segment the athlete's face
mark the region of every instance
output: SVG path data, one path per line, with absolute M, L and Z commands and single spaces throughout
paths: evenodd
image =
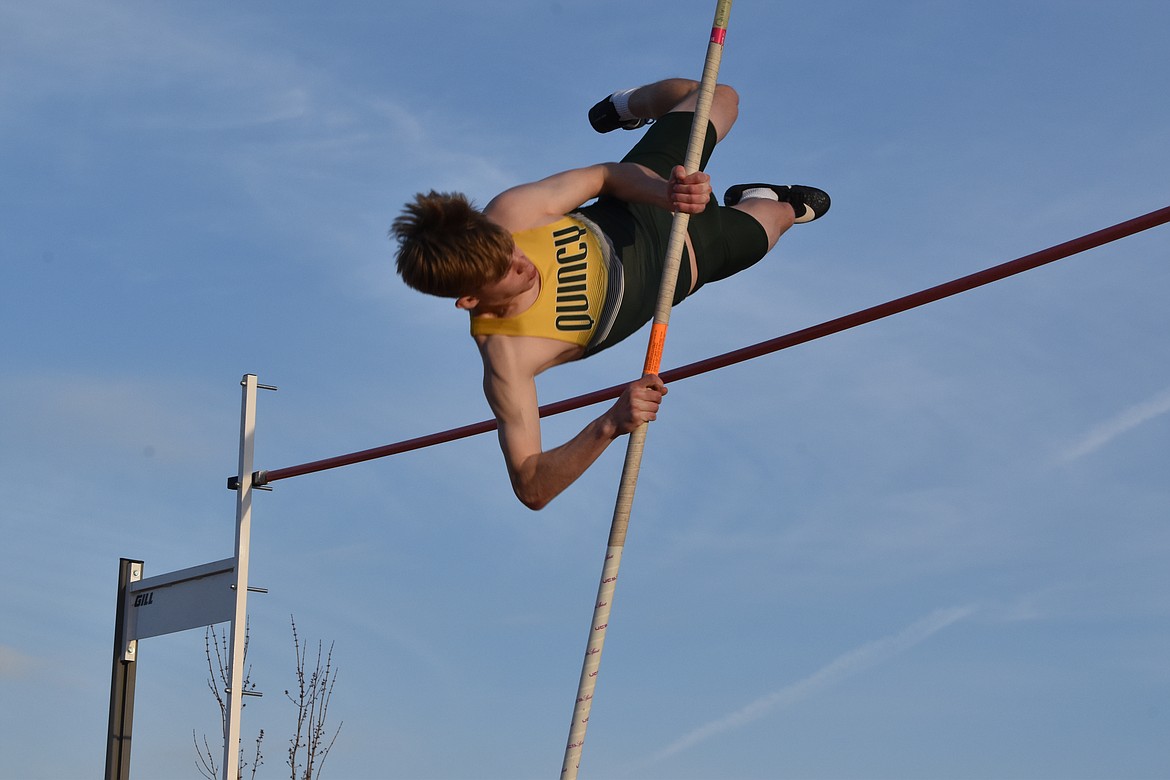
M 499 279 L 484 285 L 472 295 L 461 298 L 457 301 L 458 308 L 477 308 L 505 306 L 529 291 L 538 283 L 539 275 L 535 266 L 523 253 L 516 249 L 506 273 Z
M 537 280 L 538 274 L 536 267 L 527 257 L 517 251 L 514 255 L 508 270 L 502 278 L 488 285 L 483 289 L 490 290 L 494 297 L 512 298 L 520 295 L 530 290 Z

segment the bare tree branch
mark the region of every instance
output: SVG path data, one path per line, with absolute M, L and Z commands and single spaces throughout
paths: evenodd
M 200 773 L 200 775 L 208 780 L 218 780 L 218 766 L 205 735 L 203 739 L 203 746 L 201 747 L 195 731 L 193 729 L 192 734 L 193 740 L 197 755 L 196 767 Z
M 330 732 L 326 722 L 337 673 L 332 661 L 333 642 L 326 652 L 322 642 L 318 639 L 316 657 L 311 669 L 307 663 L 308 643 L 303 642 L 298 632 L 294 617 L 290 615 L 296 670 L 296 684 L 293 689 L 284 691 L 285 697 L 296 707 L 295 730 L 290 740 L 286 762 L 290 769 L 291 780 L 319 780 L 326 759 L 337 739 L 343 722 Z M 229 687 L 228 634 L 219 635 L 214 625 L 205 630 L 205 652 L 208 668 L 208 687 L 220 710 L 222 733 L 226 739 L 228 710 L 226 693 Z M 197 758 L 196 767 L 205 780 L 217 780 L 219 768 L 206 735 L 202 738 L 202 746 L 194 730 L 192 736 Z M 266 732 L 261 728 L 255 742 L 255 752 L 250 763 L 246 761 L 242 746 L 239 755 L 239 775 L 251 766 L 251 780 L 256 780 L 258 767 L 263 764 L 262 743 Z M 240 695 L 257 687 L 251 680 L 252 667 L 246 663 L 251 630 L 245 624 L 244 660 L 246 671 L 240 687 Z
M 326 722 L 336 676 L 332 663 L 333 643 L 323 657 L 323 644 L 319 639 L 314 667 L 310 671 L 306 664 L 308 645 L 302 643 L 296 628 L 295 619 L 290 616 L 297 669 L 297 684 L 295 696 L 286 689 L 285 696 L 297 707 L 296 730 L 289 742 L 288 761 L 291 780 L 318 780 L 326 758 L 333 746 L 343 724 L 339 724 L 326 742 L 327 731 Z
M 229 636 L 227 632 L 220 635 L 213 624 L 205 629 L 205 654 L 209 675 L 207 684 L 219 708 L 221 720 L 221 737 L 226 740 L 228 711 L 225 695 L 229 687 L 229 654 L 228 650 Z M 193 738 L 198 757 L 197 768 L 203 777 L 213 780 L 218 780 L 218 766 L 205 734 L 201 748 L 193 730 Z M 245 691 L 254 690 L 257 685 L 251 681 L 252 667 L 246 662 L 250 639 L 250 622 L 246 621 L 242 665 L 246 668 L 238 695 L 243 696 Z M 263 762 L 261 745 L 265 732 L 261 729 L 256 740 L 256 750 L 251 763 L 251 775 L 254 780 L 258 768 Z M 238 770 L 241 777 L 249 765 L 240 749 Z M 246 707 L 246 702 L 241 702 L 241 709 Z

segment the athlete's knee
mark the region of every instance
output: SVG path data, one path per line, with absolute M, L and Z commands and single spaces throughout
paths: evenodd
M 714 95 L 714 100 L 716 104 L 720 104 L 737 113 L 738 112 L 739 98 L 738 92 L 731 86 L 727 84 L 717 84 Z
M 724 84 L 718 84 L 715 89 L 712 104 L 710 116 L 712 122 L 715 126 L 717 134 L 717 140 L 722 140 L 727 134 L 738 117 L 739 101 L 738 92 L 731 86 Z

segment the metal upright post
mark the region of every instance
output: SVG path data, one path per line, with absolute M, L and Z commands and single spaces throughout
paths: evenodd
M 122 558 L 120 563 L 114 639 L 105 780 L 128 780 L 132 739 L 133 712 L 136 675 L 136 642 L 133 646 L 134 652 L 128 655 L 125 634 L 127 602 L 127 595 L 132 582 L 142 579 L 143 561 Z
M 240 447 L 238 475 L 235 556 L 235 608 L 230 630 L 230 669 L 227 694 L 227 721 L 224 739 L 223 780 L 239 780 L 239 766 L 240 720 L 244 693 L 244 668 L 250 539 L 251 505 L 253 490 L 252 482 L 256 413 L 257 375 L 248 374 L 243 377 Z

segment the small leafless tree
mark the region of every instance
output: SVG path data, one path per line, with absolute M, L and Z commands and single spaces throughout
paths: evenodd
M 326 759 L 335 742 L 343 723 L 338 725 L 330 737 L 326 724 L 329 706 L 336 678 L 336 671 L 332 665 L 333 642 L 323 657 L 323 644 L 319 639 L 315 662 L 311 671 L 306 664 L 308 643 L 301 644 L 294 618 L 290 616 L 296 661 L 297 685 L 293 691 L 285 690 L 285 697 L 297 707 L 296 730 L 289 747 L 287 763 L 291 771 L 291 780 L 312 780 L 319 778 Z
M 336 676 L 332 661 L 333 643 L 326 653 L 319 639 L 314 667 L 307 667 L 308 644 L 303 644 L 298 633 L 294 617 L 290 616 L 296 663 L 296 687 L 283 693 L 297 708 L 295 732 L 289 743 L 287 764 L 290 768 L 292 780 L 319 780 L 324 763 L 340 732 L 341 724 L 330 735 L 326 722 Z M 209 674 L 207 685 L 220 708 L 222 735 L 226 735 L 228 711 L 225 693 L 229 684 L 229 668 L 228 635 L 218 633 L 213 625 L 205 629 L 205 652 Z M 200 741 L 194 729 L 192 735 L 197 756 L 196 767 L 206 780 L 219 780 L 219 768 L 216 756 L 206 735 Z M 246 761 L 242 747 L 239 758 L 239 777 L 250 765 L 252 780 L 263 763 L 262 743 L 266 733 L 261 728 L 255 742 L 255 753 L 250 762 Z M 250 633 L 246 622 L 243 665 L 245 669 L 242 690 L 256 695 L 251 665 L 246 662 Z M 219 743 L 219 753 L 224 752 L 222 739 Z
M 207 684 L 219 707 L 221 718 L 221 740 L 227 733 L 228 710 L 225 695 L 229 685 L 229 656 L 228 647 L 229 637 L 227 633 L 220 635 L 213 624 L 205 629 L 205 653 L 209 675 Z M 219 767 L 206 735 L 203 735 L 202 746 L 194 730 L 192 734 L 197 756 L 196 768 L 206 780 L 219 780 Z M 243 665 L 246 669 L 241 691 L 255 691 L 256 685 L 251 681 L 252 667 L 247 662 L 247 654 L 250 638 L 250 627 L 246 620 Z M 261 728 L 256 739 L 255 753 L 251 762 L 251 779 L 255 780 L 257 769 L 264 762 L 261 750 L 264 732 Z M 242 777 L 245 770 L 249 765 L 241 748 L 239 759 L 239 776 Z M 220 741 L 220 755 L 223 751 L 223 742 Z M 241 702 L 241 708 L 246 707 L 246 702 Z

